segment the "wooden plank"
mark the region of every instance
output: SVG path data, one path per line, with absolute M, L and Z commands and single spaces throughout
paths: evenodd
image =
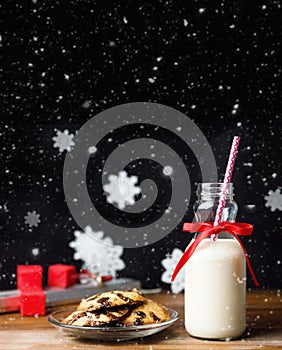
M 164 304 L 174 309 L 179 312 L 179 317 L 178 321 L 166 330 L 152 336 L 125 342 L 98 342 L 93 340 L 83 339 L 79 339 L 65 334 L 59 331 L 49 324 L 46 317 L 22 317 L 17 313 L 0 315 L 0 350 L 19 350 L 26 349 L 30 350 L 75 349 L 79 350 L 87 348 L 97 350 L 101 349 L 105 350 L 109 349 L 156 350 L 182 350 L 193 349 L 197 350 L 218 349 L 232 349 L 236 350 L 263 349 L 269 350 L 282 348 L 282 300 L 279 291 L 250 291 L 247 297 L 247 315 L 248 327 L 244 336 L 240 339 L 227 342 L 221 341 L 213 341 L 201 340 L 190 337 L 186 331 L 183 322 L 183 294 L 175 295 L 166 293 L 150 296 L 151 298 Z M 47 311 L 53 311 L 53 308 Z

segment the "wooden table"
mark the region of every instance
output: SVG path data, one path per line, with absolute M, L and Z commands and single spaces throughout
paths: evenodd
M 13 313 L 0 315 L 0 350 L 17 349 L 52 350 L 85 349 L 134 349 L 158 350 L 211 349 L 282 349 L 282 296 L 279 291 L 264 292 L 262 291 L 253 291 L 248 293 L 247 300 L 247 316 L 248 326 L 245 335 L 240 339 L 227 342 L 221 341 L 209 341 L 196 339 L 189 336 L 184 327 L 183 322 L 183 294 L 175 295 L 164 293 L 150 296 L 151 298 L 164 304 L 176 310 L 179 314 L 179 318 L 172 326 L 160 333 L 147 337 L 130 341 L 111 343 L 80 339 L 67 335 L 59 331 L 49 324 L 46 317 L 21 317 L 19 313 Z

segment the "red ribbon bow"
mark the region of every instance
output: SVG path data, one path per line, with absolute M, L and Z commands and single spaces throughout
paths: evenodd
M 213 226 L 213 223 L 207 222 L 196 222 L 192 223 L 184 223 L 183 230 L 185 232 L 201 232 L 201 234 L 197 236 L 194 242 L 190 246 L 184 253 L 180 259 L 173 273 L 171 280 L 173 282 L 177 275 L 180 270 L 190 258 L 192 256 L 200 242 L 204 239 L 210 237 L 210 236 L 219 234 L 221 232 L 227 232 L 233 236 L 238 242 L 243 250 L 247 265 L 253 280 L 256 286 L 260 285 L 259 284 L 256 278 L 253 270 L 246 250 L 243 244 L 240 239 L 237 235 L 246 236 L 251 235 L 253 230 L 253 226 L 247 223 L 240 223 L 222 222 L 217 226 Z

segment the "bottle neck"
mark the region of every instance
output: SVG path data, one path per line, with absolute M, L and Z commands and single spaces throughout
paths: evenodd
M 197 195 L 199 200 L 208 201 L 219 201 L 220 198 L 223 193 L 224 189 L 224 184 L 222 183 L 199 183 L 197 187 Z M 229 183 L 231 184 L 228 184 L 227 189 L 225 193 L 226 197 L 226 200 L 232 200 L 233 198 L 233 183 Z

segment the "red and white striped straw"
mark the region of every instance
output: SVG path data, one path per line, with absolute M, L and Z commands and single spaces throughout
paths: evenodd
M 219 203 L 216 214 L 214 224 L 214 226 L 218 226 L 221 220 L 222 213 L 226 202 L 226 196 L 229 183 L 230 184 L 234 166 L 235 161 L 238 151 L 238 149 L 240 138 L 239 136 L 235 136 L 233 139 L 227 166 L 224 179 L 223 185 L 223 189 L 222 193 L 220 197 Z

